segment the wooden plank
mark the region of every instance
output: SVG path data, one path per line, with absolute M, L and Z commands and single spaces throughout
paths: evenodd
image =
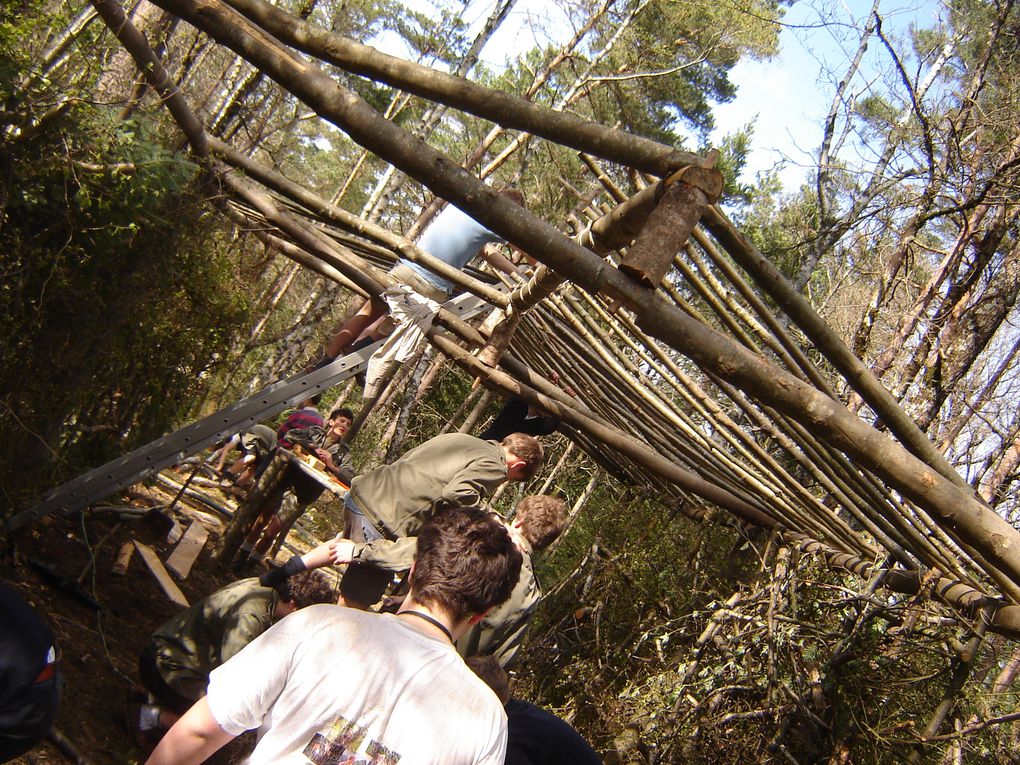
M 335 494 L 342 497 L 348 492 L 349 487 L 332 474 L 316 469 L 298 456 L 285 450 L 277 450 L 277 454 L 282 456 L 304 473 L 312 478 L 321 485 Z
M 135 549 L 131 541 L 122 544 L 119 550 L 114 563 L 111 569 L 112 573 L 122 576 L 125 575 Z
M 184 532 L 184 527 L 176 521 L 174 521 L 172 526 L 167 535 L 167 543 L 172 545 L 178 542 L 181 538 Z
M 208 538 L 208 532 L 203 524 L 198 521 L 193 521 L 189 526 L 183 537 L 167 560 L 166 567 L 180 579 L 186 579 L 192 567 Z
M 317 456 L 306 451 L 299 445 L 293 448 L 292 454 L 305 464 L 318 471 L 325 471 L 325 464 L 319 460 Z
M 185 607 L 190 605 L 187 599 L 172 579 L 153 549 L 133 539 L 136 548 L 164 592 L 171 601 L 180 606 Z
M 619 265 L 619 269 L 636 279 L 643 285 L 655 289 L 672 265 L 675 256 L 681 250 L 700 218 L 705 207 L 718 199 L 722 189 L 722 174 L 714 169 L 699 168 L 683 175 L 682 179 L 668 188 Z

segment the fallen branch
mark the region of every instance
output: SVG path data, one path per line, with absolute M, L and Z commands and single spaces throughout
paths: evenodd
M 92 762 L 82 755 L 78 749 L 60 730 L 54 727 L 50 729 L 46 736 L 47 740 L 54 745 L 57 750 L 69 760 L 77 765 L 92 765 Z

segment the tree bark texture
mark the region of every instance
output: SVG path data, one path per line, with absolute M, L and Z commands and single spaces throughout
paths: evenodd
M 1020 569 L 1020 555 L 1014 531 L 965 489 L 949 481 L 855 417 L 833 399 L 720 334 L 631 281 L 610 264 L 567 239 L 549 225 L 499 197 L 445 157 L 403 133 L 310 64 L 296 59 L 272 43 L 267 44 L 265 35 L 210 3 L 193 3 L 186 0 L 160 0 L 165 6 L 191 19 L 209 33 L 243 55 L 367 147 L 474 215 L 478 220 L 526 251 L 540 253 L 545 263 L 591 292 L 612 292 L 636 313 L 638 327 L 683 353 L 706 371 L 719 376 L 792 420 L 874 472 L 937 519 L 954 538 L 975 549 L 1016 581 Z M 646 467 L 655 464 L 654 471 L 761 524 L 774 527 L 776 520 L 731 492 L 716 489 L 653 453 L 625 444 L 620 447 Z M 264 200 L 254 200 L 260 212 L 318 254 L 328 252 L 316 238 L 277 214 Z M 719 217 L 711 214 L 710 225 L 729 251 L 744 249 Z M 575 415 L 549 398 L 538 403 L 580 423 L 585 415 Z M 611 437 L 598 422 L 590 419 L 583 424 L 586 432 Z M 855 367 L 846 373 L 851 380 L 860 373 Z M 351 277 L 360 264 L 350 261 Z
M 231 0 L 232 6 L 284 42 L 353 73 L 387 83 L 402 90 L 442 103 L 510 128 L 525 130 L 558 143 L 664 177 L 684 166 L 701 166 L 704 160 L 696 155 L 676 150 L 650 140 L 626 134 L 536 105 L 512 95 L 488 89 L 471 82 L 380 53 L 374 49 L 307 24 L 259 0 Z M 173 11 L 185 17 L 184 7 Z

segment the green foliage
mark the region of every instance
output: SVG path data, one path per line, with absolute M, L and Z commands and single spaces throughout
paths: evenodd
M 782 8 L 780 3 L 764 0 L 739 7 L 707 2 L 682 3 L 650 2 L 627 29 L 606 60 L 604 70 L 608 73 L 626 72 L 624 77 L 610 76 L 611 87 L 625 126 L 636 132 L 676 143 L 680 140 L 673 132 L 678 122 L 690 127 L 704 137 L 713 127 L 710 103 L 729 101 L 735 93 L 727 73 L 742 56 L 757 57 L 771 55 L 776 49 Z M 620 17 L 611 17 L 613 25 L 620 22 Z
M 412 9 L 400 3 L 390 2 L 378 5 L 379 10 L 385 14 L 386 22 L 379 26 L 397 33 L 416 54 L 412 56 L 425 65 L 434 66 L 438 63 L 447 64 L 458 62 L 471 44 L 467 34 L 467 25 L 462 14 L 444 7 L 437 9 L 438 18 Z M 364 34 L 356 39 L 367 38 Z
M 816 236 L 818 213 L 816 197 L 808 187 L 802 188 L 799 193 L 783 194 L 776 176 L 769 174 L 758 178 L 756 187 L 744 189 L 747 204 L 735 217 L 742 230 L 760 251 L 789 278 L 793 278 L 799 270 L 801 262 L 812 239 Z
M 392 0 L 326 0 L 322 2 L 309 3 L 304 0 L 298 0 L 303 6 L 314 6 L 309 20 L 314 23 L 356 40 L 364 40 L 388 30 L 397 29 L 410 18 L 416 18 L 403 4 Z M 291 13 L 301 13 L 296 8 Z
M 892 597 L 856 598 L 860 582 L 813 559 L 793 560 L 779 574 L 775 550 L 764 538 L 733 545 L 734 537 L 687 523 L 607 483 L 607 493 L 592 502 L 553 557 L 539 568 L 557 583 L 534 622 L 515 674 L 515 690 L 573 718 L 575 726 L 600 750 L 617 749 L 615 738 L 628 728 L 638 731 L 642 749 L 621 754 L 620 761 L 712 765 L 719 762 L 830 762 L 834 753 L 844 752 L 849 761 L 892 765 L 906 761 L 921 731 L 945 694 L 956 656 L 946 651 L 945 632 L 929 623 L 931 603 Z M 963 740 L 966 762 L 1011 762 L 1012 735 L 1008 726 L 995 726 Z M 1008 642 L 991 639 L 974 659 L 975 671 L 989 683 L 1013 651 Z M 975 691 L 961 700 L 953 713 L 961 718 L 1012 709 L 1015 691 L 993 701 Z M 936 758 L 943 753 L 942 743 L 926 751 Z
M 11 505 L 38 496 L 42 488 L 77 474 L 171 428 L 196 395 L 215 355 L 223 351 L 248 312 L 247 298 L 236 282 L 228 244 L 204 211 L 205 194 L 198 185 L 196 168 L 152 139 L 153 127 L 143 118 L 124 121 L 101 109 L 73 99 L 65 109 L 47 113 L 46 130 L 32 130 L 52 104 L 37 100 L 41 90 L 17 89 L 29 63 L 22 54 L 24 28 L 0 28 L 0 62 L 20 75 L 4 80 L 5 102 L 19 105 L 0 125 L 0 201 L 0 310 L 6 319 L 0 327 L 0 347 L 6 361 L 0 375 L 0 419 L 8 436 L 0 453 L 0 487 Z
M 898 116 L 898 110 L 883 97 L 876 95 L 872 95 L 861 99 L 855 103 L 856 114 L 867 123 L 873 125 L 878 129 L 886 129 L 895 122 Z
M 723 202 L 733 204 L 749 204 L 757 195 L 759 190 L 738 180 L 750 152 L 753 135 L 753 126 L 749 124 L 738 131 L 724 136 L 718 144 L 711 147 L 702 147 L 703 153 L 710 148 L 716 149 L 721 153 L 715 167 L 722 173 L 724 180 L 723 194 L 721 198 Z
M 714 566 L 708 562 L 724 555 L 733 539 L 725 533 L 706 536 L 704 530 L 643 497 L 641 492 L 605 478 L 551 558 L 541 560 L 538 571 L 542 581 L 559 583 L 557 590 L 546 598 L 530 630 L 519 678 L 528 695 L 556 708 L 568 707 L 579 715 L 575 722 L 597 746 L 605 745 L 604 737 L 614 709 L 620 706 L 617 697 L 628 689 L 636 673 L 643 676 L 643 668 L 675 652 L 682 643 L 683 625 L 692 625 L 696 613 L 714 598 L 714 586 L 705 578 Z
M 96 24 L 75 43 L 90 56 L 73 78 L 35 71 L 47 38 L 42 26 L 48 13 L 71 14 L 71 6 L 28 1 L 0 6 L 0 300 L 6 321 L 1 329 L 0 418 L 8 437 L 0 453 L 0 487 L 12 505 L 177 426 L 194 400 L 214 389 L 234 401 L 297 323 L 312 324 L 302 304 L 316 280 L 300 275 L 239 363 L 230 346 L 264 296 L 258 291 L 283 270 L 245 236 L 229 237 L 209 211 L 196 168 L 165 148 L 167 125 L 138 112 L 129 121 L 93 105 L 91 60 L 102 60 Z M 644 761 L 683 763 L 825 761 L 901 762 L 944 693 L 953 659 L 929 606 L 877 595 L 857 596 L 861 583 L 807 561 L 778 574 L 776 540 L 744 540 L 732 529 L 695 523 L 655 502 L 656 488 L 627 485 L 599 474 L 597 488 L 571 530 L 538 568 L 549 597 L 533 622 L 516 683 L 521 694 L 574 716 L 574 723 L 601 749 L 629 725 L 641 731 Z M 735 5 L 654 1 L 615 39 L 636 3 L 614 5 L 603 25 L 536 94 L 533 100 L 679 145 L 688 127 L 702 143 L 712 125 L 711 104 L 733 97 L 728 72 L 739 59 L 773 53 L 783 4 L 761 0 Z M 363 151 L 338 130 L 323 130 L 296 101 L 265 80 L 249 94 L 223 135 L 251 140 L 269 163 L 328 199 L 344 184 Z M 447 12 L 436 21 L 389 0 L 290 0 L 284 5 L 358 41 L 396 33 L 426 62 L 456 63 L 470 44 L 462 17 Z M 821 213 L 810 188 L 783 196 L 774 175 L 747 186 L 728 182 L 725 199 L 741 206 L 737 220 L 759 248 L 790 277 L 797 274 L 819 230 Z M 869 229 L 822 259 L 808 287 L 840 298 L 832 303 L 862 304 L 867 275 L 879 268 L 915 188 L 890 184 L 867 213 Z M 563 221 L 594 184 L 571 150 L 538 139 L 498 169 L 494 182 L 513 179 L 527 192 L 530 207 L 548 221 Z M 1015 35 L 989 63 L 989 87 L 977 94 L 981 113 L 997 116 L 958 151 L 993 157 L 1015 137 Z M 435 435 L 470 394 L 470 379 L 448 366 L 415 409 L 400 453 Z M 850 118 L 865 137 L 901 130 L 901 104 L 877 91 L 856 103 Z M 490 124 L 450 111 L 429 142 L 459 160 L 488 132 Z M 501 72 L 476 70 L 480 82 L 520 93 L 556 51 L 535 49 Z M 399 400 L 371 418 L 355 446 L 357 464 L 368 469 L 379 461 Z M 994 728 L 966 740 L 966 762 L 1008 761 L 1017 748 L 1003 730 Z M 229 55 L 214 50 L 188 75 L 191 94 L 229 95 L 211 79 L 230 69 Z M 550 490 L 572 501 L 582 494 L 595 469 L 589 457 L 572 456 Z M 406 230 L 424 191 L 415 183 L 392 194 L 383 215 L 394 230 Z M 950 7 L 961 28 L 988 29 L 996 8 L 979 0 L 956 0 Z M 990 703 L 977 689 L 958 703 L 958 718 L 1012 709 L 1018 700 L 1012 689 Z M 750 127 L 723 139 L 719 168 L 736 179 L 747 155 Z M 832 220 L 866 182 L 834 160 Z M 380 112 L 391 104 L 392 88 L 337 72 L 337 76 Z M 384 165 L 370 157 L 342 203 L 360 210 Z M 963 35 L 953 75 L 965 84 L 982 52 L 981 34 Z M 338 526 L 339 507 L 324 501 L 307 520 L 322 535 Z M 936 254 L 953 233 L 951 222 L 925 230 L 913 241 Z M 922 254 L 905 267 L 902 293 L 913 293 L 931 265 Z M 919 59 L 948 39 L 945 33 L 916 33 L 913 43 Z M 413 130 L 426 107 L 415 98 L 393 121 Z M 635 179 L 611 165 L 604 169 L 623 190 L 633 191 Z M 987 647 L 977 661 L 989 674 L 1005 663 Z M 528 485 L 505 491 L 497 507 L 507 512 Z M 567 441 L 548 439 L 550 465 L 564 453 Z M 248 248 L 261 256 L 241 267 L 235 253 Z M 963 187 L 975 178 L 950 166 L 953 181 Z M 904 157 L 920 145 L 917 134 L 906 137 Z M 491 148 L 491 158 L 513 139 L 508 132 Z M 857 293 L 836 290 L 841 281 L 852 281 Z M 799 472 L 789 454 L 779 462 Z M 706 305 L 684 286 L 699 310 Z

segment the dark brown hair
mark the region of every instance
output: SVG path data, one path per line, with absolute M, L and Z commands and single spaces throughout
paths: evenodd
M 546 495 L 533 495 L 524 498 L 517 506 L 515 519 L 520 525 L 521 533 L 536 550 L 543 549 L 553 542 L 564 530 L 567 520 L 565 502 L 561 499 Z
M 475 508 L 452 508 L 439 513 L 424 525 L 418 534 L 415 564 L 410 577 L 411 589 L 416 600 L 426 606 L 439 605 L 456 620 L 481 613 L 505 601 L 509 596 L 518 579 L 523 558 L 504 525 L 494 517 Z
M 355 419 L 355 415 L 352 409 L 345 407 L 343 407 L 338 409 L 331 414 L 329 419 L 333 420 L 341 418 L 345 418 L 349 420 L 353 423 Z
M 324 603 L 335 604 L 338 598 L 335 586 L 323 573 L 316 570 L 300 571 L 283 582 L 277 590 L 282 599 L 293 603 L 295 607 L 299 609 L 314 604 Z
M 526 463 L 524 473 L 526 478 L 531 478 L 537 473 L 541 466 L 544 458 L 544 449 L 538 439 L 533 436 L 521 433 L 511 433 L 504 438 L 501 443 L 506 450 Z

